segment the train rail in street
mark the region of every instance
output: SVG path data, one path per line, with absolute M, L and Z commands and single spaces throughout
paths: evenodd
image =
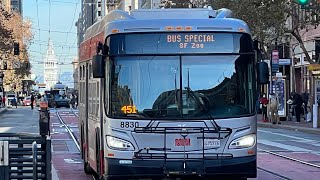
M 73 132 L 69 127 L 63 120 L 59 113 L 59 111 L 56 111 L 57 116 L 62 124 L 63 124 L 67 131 L 77 147 L 80 153 L 80 146 L 77 139 L 76 138 L 76 137 Z M 73 112 L 75 114 L 72 110 L 71 112 Z
M 260 151 L 270 154 L 280 157 L 293 161 L 306 165 L 317 168 L 320 168 L 320 165 L 315 164 L 304 161 L 294 158 L 284 155 L 274 152 L 266 150 L 265 150 L 258 148 L 258 151 Z
M 258 169 L 258 175 L 257 179 L 286 179 L 301 180 L 299 179 L 317 180 L 320 175 L 320 146 L 319 135 L 310 133 L 289 130 L 278 128 L 269 128 L 259 127 L 257 137 L 258 137 L 257 142 L 258 159 L 257 163 Z
M 83 166 L 80 151 L 80 146 L 78 142 L 79 135 L 78 132 L 78 119 L 77 112 L 74 110 L 60 108 L 58 109 L 51 109 L 51 125 L 53 148 L 53 166 L 57 169 L 58 178 L 61 180 L 70 180 L 74 179 L 81 180 L 90 180 L 95 179 L 90 175 L 86 175 L 83 170 Z
M 315 164 L 311 163 L 298 159 L 290 157 L 285 155 L 270 151 L 259 148 L 258 147 L 258 151 L 261 152 L 265 153 L 279 157 L 292 161 L 298 163 L 308 166 L 314 167 L 316 168 L 320 168 L 320 165 Z M 285 175 L 281 175 L 280 173 L 276 173 L 270 170 L 266 170 L 268 169 L 264 167 L 257 167 L 257 169 L 264 172 L 272 175 L 280 179 L 285 180 L 292 180 L 292 178 L 288 177 Z

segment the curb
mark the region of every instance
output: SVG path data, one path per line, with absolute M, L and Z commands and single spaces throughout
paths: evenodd
M 285 129 L 304 132 L 315 134 L 320 134 L 320 129 L 318 128 L 310 128 L 294 126 L 286 125 L 277 125 L 277 124 L 275 125 L 267 123 L 264 123 L 258 122 L 258 127 L 272 128 L 279 129 Z
M 6 112 L 7 111 L 6 107 L 5 109 L 0 109 L 0 115 Z

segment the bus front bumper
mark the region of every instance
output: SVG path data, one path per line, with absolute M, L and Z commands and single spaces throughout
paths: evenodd
M 216 160 L 189 160 L 184 162 L 183 160 L 167 160 L 166 162 L 163 160 L 124 160 L 118 159 L 106 158 L 106 171 L 107 169 L 106 177 L 150 177 L 173 176 L 184 176 L 188 175 L 201 176 L 227 176 L 240 177 L 255 178 L 257 173 L 256 166 L 256 156 L 249 156 L 247 157 L 241 157 L 228 159 Z

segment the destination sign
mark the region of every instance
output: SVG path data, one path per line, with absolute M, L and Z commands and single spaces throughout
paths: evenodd
M 143 33 L 121 34 L 115 34 L 110 37 L 110 55 L 129 54 L 170 54 L 211 53 L 239 53 L 241 48 L 240 44 L 251 44 L 246 42 L 248 41 L 252 41 L 251 38 L 239 33 L 218 33 L 196 32 L 164 32 L 158 33 Z M 244 36 L 247 38 L 240 38 Z M 241 41 L 246 41 L 243 43 Z
M 214 42 L 214 37 L 211 33 L 211 35 L 205 34 L 187 34 L 183 35 L 177 34 L 179 35 L 172 34 L 174 35 L 167 35 L 167 43 L 176 43 L 177 45 L 180 49 L 187 48 L 205 48 L 205 46 L 207 43 Z

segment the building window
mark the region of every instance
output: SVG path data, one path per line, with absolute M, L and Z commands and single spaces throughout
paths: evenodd
M 82 80 L 82 66 L 80 66 L 80 80 Z
M 93 65 L 89 64 L 89 73 L 88 77 L 90 80 L 92 71 L 92 66 Z

